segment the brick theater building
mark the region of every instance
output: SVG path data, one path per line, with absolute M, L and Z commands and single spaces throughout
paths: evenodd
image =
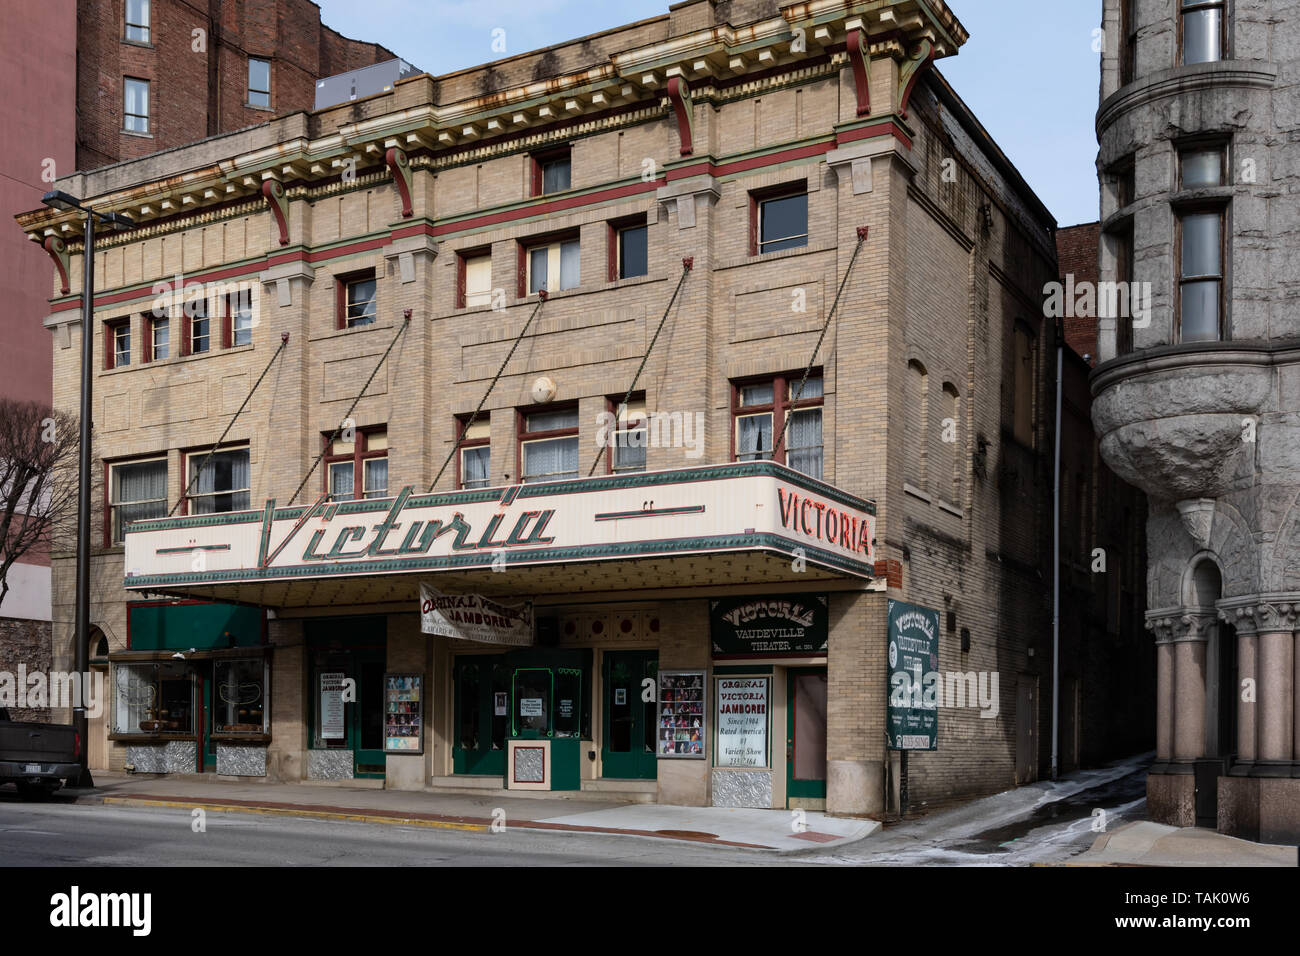
M 102 722 L 110 766 L 155 772 L 212 772 L 277 780 L 383 778 L 385 787 L 592 790 L 683 805 L 804 806 L 861 814 L 1001 789 L 1039 776 L 1050 725 L 1050 510 L 1054 325 L 1042 318 L 1042 287 L 1057 275 L 1053 220 L 933 64 L 958 52 L 968 35 L 941 0 L 687 3 L 660 17 L 453 74 L 405 78 L 390 91 L 67 178 L 58 186 L 140 223 L 97 249 L 95 328 L 81 329 L 75 291 L 50 300 L 57 405 L 74 407 L 79 336 L 94 335 L 96 450 L 107 492 L 96 508 L 93 621 L 108 646 L 113 690 Z M 901 753 L 886 735 L 891 600 L 933 611 L 931 671 L 971 677 L 968 699 L 938 707 L 938 748 Z M 46 209 L 18 217 L 33 240 L 63 233 L 68 218 Z M 55 557 L 56 604 L 72 606 L 72 557 Z M 71 235 L 66 266 L 76 290 L 82 266 Z M 58 654 L 70 657 L 70 630 L 59 626 Z

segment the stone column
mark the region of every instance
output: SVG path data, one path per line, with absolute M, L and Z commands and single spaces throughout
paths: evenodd
M 1173 672 L 1172 618 L 1157 618 L 1146 621 L 1146 628 L 1153 632 L 1156 648 L 1157 667 L 1156 710 L 1156 764 L 1168 763 L 1173 757 Z
M 1175 762 L 1191 762 L 1204 756 L 1206 739 L 1205 714 L 1206 688 L 1205 680 L 1206 652 L 1209 630 L 1214 620 L 1213 615 L 1192 612 L 1183 615 L 1173 629 L 1174 687 L 1174 730 L 1173 757 Z
M 1269 764 L 1290 763 L 1293 755 L 1294 735 L 1295 639 L 1293 635 L 1297 609 L 1295 605 L 1281 603 L 1277 604 L 1260 604 L 1255 608 L 1258 631 L 1258 762 Z
M 1220 618 L 1235 627 L 1237 644 L 1237 685 L 1234 690 L 1237 710 L 1237 764 L 1250 764 L 1257 756 L 1258 672 L 1258 640 L 1254 618 L 1247 609 L 1237 608 L 1221 612 Z

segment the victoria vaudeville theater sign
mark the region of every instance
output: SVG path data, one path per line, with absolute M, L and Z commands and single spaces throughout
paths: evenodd
M 824 595 L 793 595 L 789 596 L 757 596 L 711 600 L 710 626 L 713 656 L 717 658 L 759 656 L 820 656 L 826 653 L 828 629 L 828 598 Z

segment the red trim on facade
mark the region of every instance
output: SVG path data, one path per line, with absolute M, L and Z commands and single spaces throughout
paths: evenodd
M 867 56 L 867 38 L 861 28 L 849 32 L 846 38 L 847 51 L 853 74 L 857 103 L 856 114 L 861 117 L 871 115 L 869 83 L 869 64 Z
M 691 155 L 693 151 L 693 118 L 689 87 L 680 76 L 673 76 L 668 79 L 667 92 L 676 117 L 680 144 L 680 155 L 684 156 Z
M 402 203 L 402 216 L 407 219 L 413 215 L 412 203 L 409 179 L 410 175 L 410 169 L 405 153 L 395 147 L 390 147 L 385 154 L 385 162 L 391 173 Z
M 276 180 L 267 180 L 262 185 L 261 192 L 267 203 L 278 227 L 280 245 L 289 245 L 289 234 L 285 208 L 287 204 L 284 195 L 284 186 Z

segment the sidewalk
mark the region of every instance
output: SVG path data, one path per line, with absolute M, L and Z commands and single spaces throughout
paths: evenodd
M 816 811 L 804 812 L 804 832 L 795 832 L 792 811 L 634 804 L 581 797 L 528 798 L 512 796 L 506 790 L 469 793 L 391 790 L 311 784 L 265 784 L 178 776 L 154 778 L 97 771 L 94 791 L 65 791 L 76 803 L 144 807 L 201 808 L 210 812 L 239 812 L 467 830 L 487 830 L 496 822 L 512 828 L 609 834 L 630 837 L 683 840 L 695 843 L 789 853 L 856 842 L 879 830 L 881 824 L 873 820 L 831 817 Z
M 1227 836 L 1208 829 L 1179 828 L 1141 820 L 1100 836 L 1089 850 L 1069 861 L 1067 865 L 1209 866 L 1276 866 L 1297 867 L 1297 847 L 1255 843 Z

